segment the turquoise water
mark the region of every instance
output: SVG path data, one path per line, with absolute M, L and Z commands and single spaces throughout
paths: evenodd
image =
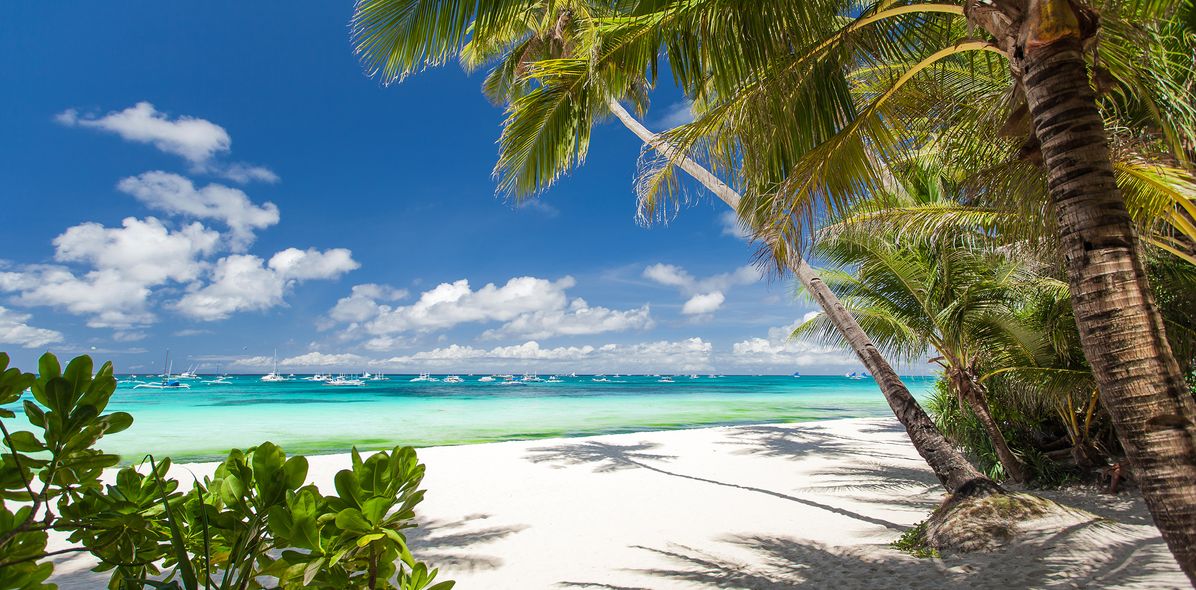
M 181 460 L 212 459 L 235 447 L 247 447 L 269 439 L 292 453 L 341 453 L 354 446 L 365 450 L 403 445 L 426 446 L 741 424 L 892 415 L 873 380 L 853 380 L 840 376 L 775 376 L 677 377 L 675 383 L 659 383 L 655 377 L 622 377 L 607 383 L 594 382 L 589 376 L 563 377 L 564 383 L 534 383 L 518 387 L 478 382 L 478 377 L 465 377 L 466 383 L 410 382 L 411 376 L 391 376 L 389 381 L 372 381 L 361 387 L 333 387 L 310 381 L 264 383 L 256 376 L 234 376 L 228 385 L 208 385 L 192 379 L 189 389 L 134 389 L 131 383 L 121 383 L 107 410 L 131 412 L 135 420 L 130 430 L 102 439 L 100 447 L 134 461 L 148 452 Z M 921 397 L 933 383 L 932 377 L 916 377 L 905 380 L 915 395 Z

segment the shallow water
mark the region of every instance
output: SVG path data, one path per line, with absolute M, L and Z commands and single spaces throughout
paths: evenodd
M 122 382 L 107 411 L 129 411 L 136 419 L 130 430 L 102 439 L 99 447 L 135 462 L 147 452 L 190 461 L 216 458 L 232 447 L 247 447 L 269 439 L 292 453 L 329 453 L 391 447 L 397 445 L 429 446 L 752 423 L 783 422 L 890 415 L 890 410 L 872 379 L 853 380 L 840 376 L 775 376 L 677 377 L 675 383 L 659 383 L 655 377 L 621 377 L 608 383 L 593 382 L 590 376 L 563 377 L 564 383 L 532 383 L 522 387 L 478 382 L 478 376 L 465 377 L 466 383 L 410 382 L 411 375 L 370 382 L 361 387 L 332 387 L 304 380 L 266 384 L 257 376 L 234 376 L 228 385 L 208 385 L 192 379 L 189 390 L 133 389 L 133 384 Z M 915 395 L 922 398 L 935 380 L 931 377 L 912 377 L 905 381 Z

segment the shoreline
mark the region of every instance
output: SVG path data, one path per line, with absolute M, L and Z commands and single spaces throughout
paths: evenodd
M 428 494 L 417 510 L 421 526 L 409 534 L 413 553 L 434 565 L 460 588 L 759 588 L 836 587 L 842 589 L 926 587 L 983 589 L 1012 587 L 1183 588 L 1186 584 L 1139 499 L 1062 491 L 1042 494 L 1091 512 L 1092 520 L 1034 535 L 993 553 L 918 559 L 888 547 L 903 531 L 924 519 L 943 497 L 937 481 L 915 452 L 895 418 L 855 418 L 796 423 L 714 427 L 424 448 L 418 452 L 428 471 L 423 485 Z M 105 575 L 89 573 L 83 556 L 60 560 L 54 579 L 64 589 L 101 587 Z M 348 453 L 311 456 L 308 481 L 329 490 L 334 472 L 349 465 Z M 204 477 L 217 463 L 173 464 L 171 473 Z

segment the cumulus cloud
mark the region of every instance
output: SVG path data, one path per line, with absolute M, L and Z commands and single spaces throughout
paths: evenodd
M 751 284 L 759 281 L 761 277 L 759 270 L 749 265 L 741 267 L 733 271 L 699 279 L 680 266 L 658 263 L 645 268 L 642 274 L 647 279 L 662 285 L 676 288 L 684 296 L 689 297 L 682 307 L 682 313 L 688 315 L 708 315 L 720 308 L 726 299 L 725 292 L 733 286 Z
M 766 338 L 757 337 L 734 343 L 732 347 L 731 361 L 737 365 L 788 372 L 794 368 L 818 367 L 836 369 L 858 367 L 859 361 L 850 350 L 837 347 L 831 347 L 789 338 L 793 330 L 811 315 L 807 314 L 803 320 L 786 326 L 770 328 Z
M 741 223 L 738 214 L 734 211 L 724 211 L 719 218 L 721 229 L 721 234 L 745 241 L 750 241 L 752 234 L 745 225 Z
M 189 179 L 175 174 L 159 171 L 152 171 L 123 179 L 116 185 L 119 190 L 131 195 L 150 208 L 169 214 L 198 219 L 211 219 L 221 222 L 229 228 L 232 247 L 239 252 L 252 243 L 255 231 L 278 224 L 280 217 L 278 207 L 269 201 L 258 206 L 241 190 L 213 183 L 198 189 Z
M 276 182 L 279 177 L 267 168 L 243 163 L 221 163 L 216 161 L 217 156 L 231 152 L 231 137 L 224 128 L 208 120 L 183 115 L 173 118 L 157 110 L 152 103 L 144 101 L 123 110 L 110 112 L 103 116 L 82 115 L 75 109 L 68 109 L 57 115 L 54 120 L 65 126 L 90 128 L 115 134 L 128 141 L 152 145 L 163 152 L 182 157 L 191 164 L 193 171 L 215 174 L 239 182 L 257 181 Z
M 63 341 L 63 333 L 54 330 L 30 326 L 27 322 L 31 319 L 30 315 L 0 307 L 0 345 L 13 345 L 28 348 L 37 348 Z
M 357 286 L 348 297 L 340 299 L 328 315 L 333 323 L 347 324 L 348 333 L 363 332 L 374 337 L 370 348 L 384 350 L 395 344 L 388 337 L 407 332 L 425 332 L 446 329 L 465 323 L 504 322 L 501 327 L 485 332 L 486 339 L 507 336 L 544 338 L 556 335 L 576 335 L 649 328 L 652 324 L 649 307 L 626 310 L 615 310 L 590 305 L 582 298 L 569 298 L 567 290 L 575 286 L 575 280 L 568 276 L 555 281 L 527 276 L 512 278 L 501 286 L 490 283 L 474 291 L 467 279 L 441 284 L 420 294 L 417 300 L 409 305 L 393 305 L 385 300 L 396 300 L 395 295 L 405 293 L 374 285 Z
M 306 280 L 335 278 L 360 266 L 346 249 L 332 249 L 322 252 L 315 249 L 301 250 L 290 248 L 279 252 L 266 261 L 257 256 L 241 254 L 224 257 L 216 262 L 210 281 L 207 285 L 186 294 L 175 306 L 178 311 L 192 318 L 208 321 L 225 319 L 235 312 L 266 309 L 282 304 L 285 294 L 293 285 Z
M 690 338 L 678 341 L 659 341 L 631 344 L 621 344 L 545 347 L 533 340 L 518 344 L 485 349 L 469 346 L 453 345 L 380 360 L 371 361 L 371 365 L 390 371 L 448 370 L 466 372 L 535 370 L 541 372 L 685 372 L 710 370 L 712 345 L 700 338 Z
M 666 107 L 660 118 L 656 120 L 655 124 L 664 129 L 668 129 L 692 122 L 695 117 L 692 109 L 693 103 L 690 99 L 686 99 L 670 105 Z
M 109 228 L 96 223 L 84 223 L 70 228 L 53 240 L 57 262 L 86 264 L 92 269 L 79 274 L 62 265 L 33 265 L 14 271 L 0 273 L 0 290 L 18 293 L 14 302 L 22 305 L 59 307 L 77 315 L 88 316 L 88 325 L 92 327 L 126 328 L 153 322 L 154 316 L 147 308 L 152 288 L 169 283 L 183 283 L 197 280 L 205 267 L 202 258 L 215 250 L 220 235 L 196 222 L 174 231 L 156 218 L 137 219 L 131 217 L 123 220 L 120 228 Z

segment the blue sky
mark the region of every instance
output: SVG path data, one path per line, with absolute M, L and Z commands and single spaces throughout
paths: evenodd
M 7 222 L 0 240 L 0 346 L 26 367 L 46 348 L 68 356 L 85 351 L 116 363 L 119 372 L 159 369 L 166 349 L 181 364 L 256 373 L 276 350 L 286 370 L 484 371 L 839 372 L 860 368 L 842 351 L 786 341 L 786 328 L 812 309 L 793 296 L 790 282 L 762 280 L 750 267 L 753 248 L 734 235 L 723 205 L 694 190 L 694 202 L 666 225 L 638 226 L 632 185 L 640 145 L 614 121 L 597 128 L 586 164 L 534 203 L 520 208 L 495 196 L 491 175 L 502 112 L 479 93 L 481 75 L 467 76 L 455 65 L 428 71 L 389 88 L 365 76 L 348 43 L 349 2 L 294 2 L 282 8 L 245 2 L 21 2 L 0 6 L 0 129 L 0 181 Z M 646 122 L 656 128 L 681 121 L 687 109 L 675 89 L 659 89 Z

